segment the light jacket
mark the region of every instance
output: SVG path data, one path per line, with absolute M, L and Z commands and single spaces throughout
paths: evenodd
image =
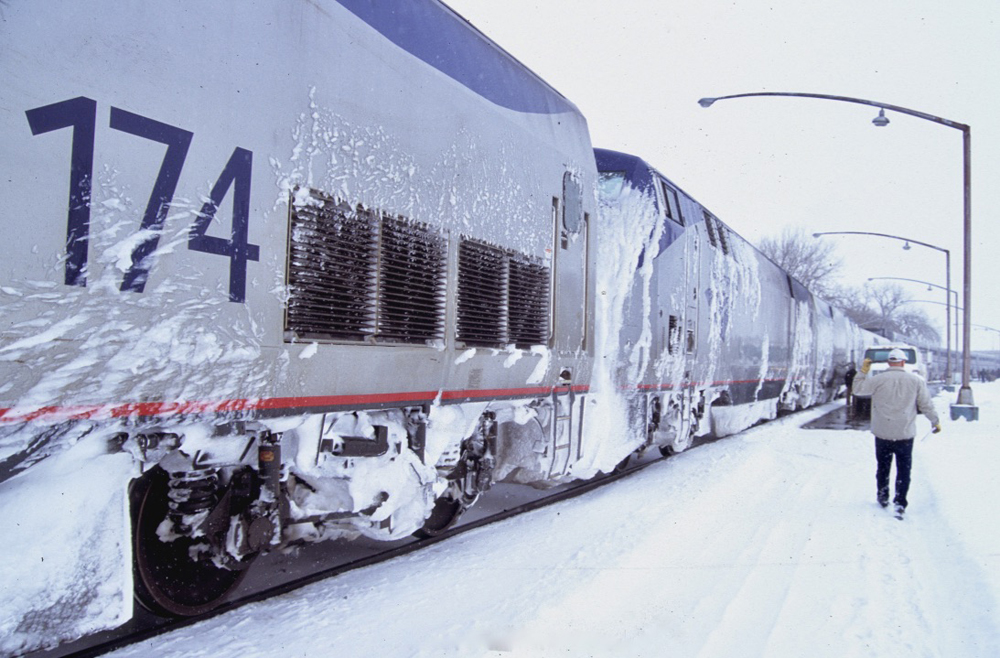
M 937 425 L 939 420 L 925 382 L 921 377 L 897 367 L 891 367 L 876 376 L 871 376 L 859 372 L 853 383 L 854 395 L 871 396 L 871 430 L 877 438 L 888 440 L 906 440 L 915 438 L 915 421 L 918 410 L 930 420 L 932 425 Z

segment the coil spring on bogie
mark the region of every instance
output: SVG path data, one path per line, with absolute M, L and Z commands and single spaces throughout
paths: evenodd
M 198 468 L 188 471 L 171 472 L 168 482 L 168 505 L 171 515 L 177 517 L 196 514 L 212 509 L 219 500 L 219 483 L 218 470 L 213 468 Z

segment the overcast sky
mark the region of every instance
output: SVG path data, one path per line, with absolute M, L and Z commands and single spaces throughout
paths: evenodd
M 1000 328 L 1000 79 L 1000 3 L 995 0 L 841 0 L 837 2 L 790 0 L 445 0 L 450 6 L 575 103 L 587 117 L 594 145 L 639 154 L 752 243 L 790 226 L 815 231 L 862 231 L 892 234 L 933 244 L 952 252 L 952 287 L 962 295 L 963 259 L 962 131 L 889 111 L 887 128 L 874 127 L 877 108 L 823 100 L 754 98 L 721 101 L 706 110 L 696 104 L 700 97 L 764 91 L 809 92 L 861 98 L 905 107 L 972 126 L 973 323 Z M 832 236 L 845 262 L 844 282 L 859 285 L 869 277 L 902 277 L 946 285 L 943 253 L 919 246 L 904 252 L 902 241 L 864 236 Z M 1000 349 L 1000 332 L 973 329 L 973 349 Z M 898 281 L 915 298 L 944 302 L 944 291 Z M 920 303 L 944 334 L 945 306 Z

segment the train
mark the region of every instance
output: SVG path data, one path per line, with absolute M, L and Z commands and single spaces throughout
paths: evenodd
M 592 147 L 586 119 L 576 106 L 441 1 L 336 0 L 230 4 L 193 2 L 127 4 L 109 12 L 96 3 L 41 1 L 0 6 L 0 55 L 6 78 L 0 93 L 0 210 L 6 223 L 0 291 L 0 495 L 85 443 L 127 465 L 94 485 L 119 494 L 128 511 L 121 524 L 105 509 L 94 513 L 94 532 L 111 524 L 126 536 L 120 547 L 129 578 L 109 572 L 97 589 L 115 589 L 121 613 L 74 629 L 110 626 L 131 614 L 132 598 L 162 616 L 199 615 L 224 603 L 259 555 L 313 542 L 364 537 L 379 540 L 442 533 L 497 482 L 545 488 L 608 472 L 647 452 L 680 453 L 699 437 L 729 435 L 784 412 L 828 402 L 840 391 L 848 365 L 879 340 L 812 293 L 640 156 Z M 22 618 L 44 614 L 25 602 Z

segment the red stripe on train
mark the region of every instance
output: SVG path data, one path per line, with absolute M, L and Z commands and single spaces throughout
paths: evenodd
M 439 396 L 435 390 L 418 392 L 352 395 L 227 400 L 212 402 L 158 402 L 99 405 L 49 406 L 28 410 L 15 408 L 0 409 L 0 423 L 27 422 L 37 420 L 73 420 L 129 417 L 134 416 L 147 417 L 249 411 L 312 409 L 334 407 L 360 407 L 372 405 L 431 403 Z M 446 401 L 530 397 L 552 394 L 553 387 L 526 387 L 528 388 L 455 390 L 440 392 L 441 400 Z M 572 386 L 573 393 L 586 393 L 590 388 L 586 386 Z
M 37 420 L 54 421 L 129 417 L 134 416 L 148 417 L 275 410 L 316 409 L 339 407 L 359 407 L 388 404 L 416 404 L 433 402 L 438 396 L 437 391 L 349 395 L 227 400 L 211 402 L 159 402 L 66 406 L 49 406 L 23 411 L 16 408 L 0 409 L 0 423 L 27 422 Z M 442 391 L 439 396 L 442 401 L 479 400 L 543 396 L 553 393 L 553 387 L 525 387 L 504 389 L 477 389 Z M 673 384 L 639 385 L 638 390 L 668 390 L 675 388 Z M 741 381 L 715 381 L 711 386 L 759 383 L 760 379 Z M 588 393 L 589 386 L 572 386 L 573 393 Z M 695 387 L 703 384 L 690 382 L 681 387 Z M 764 379 L 770 382 L 780 382 L 784 379 Z

